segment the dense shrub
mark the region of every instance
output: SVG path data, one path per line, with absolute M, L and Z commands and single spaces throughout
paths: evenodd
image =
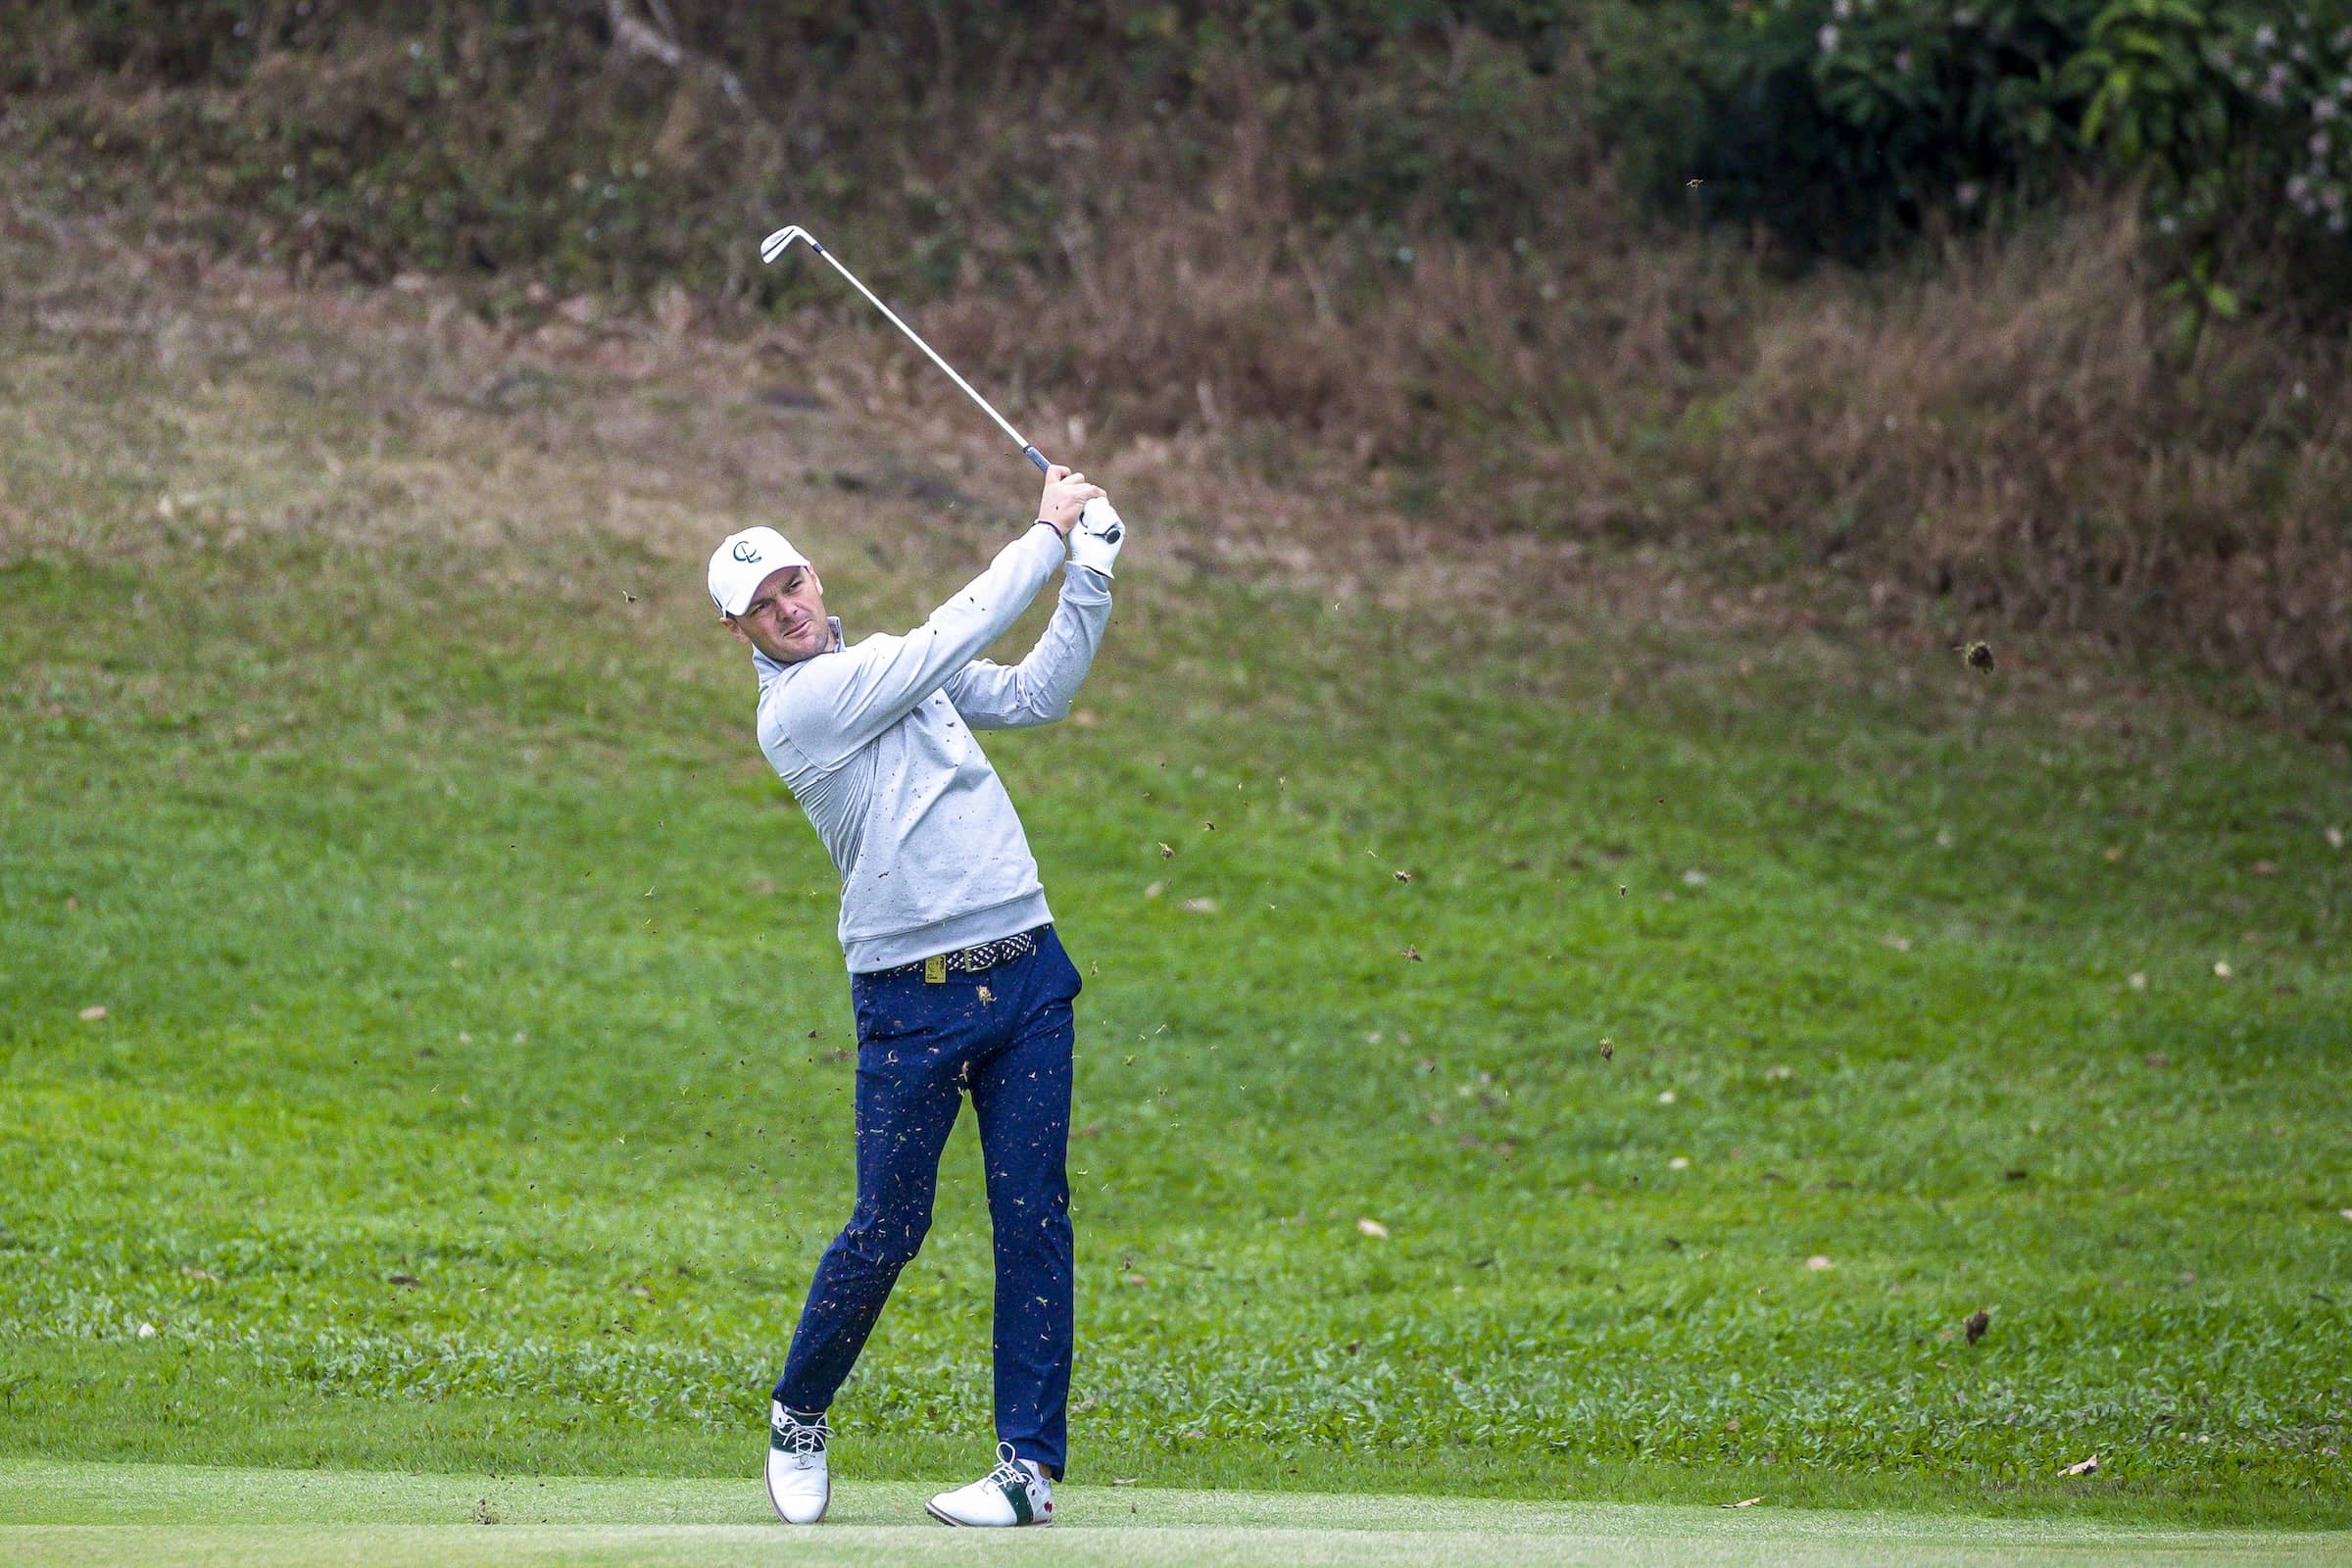
M 1704 217 L 1760 221 L 1799 253 L 1859 259 L 1939 208 L 1971 211 L 1994 191 L 2045 191 L 2073 149 L 2075 114 L 2064 69 L 2083 46 L 2098 0 L 1993 0 L 1975 6 L 1886 0 L 1700 0 L 1627 15 L 1606 32 L 1601 73 L 1629 161 L 1651 195 L 1689 206 Z
M 1794 253 L 1860 259 L 1935 218 L 1964 221 L 2046 197 L 2076 175 L 2100 172 L 2146 182 L 2159 242 L 2190 326 L 2240 308 L 2225 275 L 2269 284 L 2279 297 L 2337 307 L 2352 287 L 2352 3 L 2307 0 L 2283 6 L 2247 0 L 1686 0 L 1599 19 L 1607 122 L 1643 189 L 1675 209 L 1764 225 Z

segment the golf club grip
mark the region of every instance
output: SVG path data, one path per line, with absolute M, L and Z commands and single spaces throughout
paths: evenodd
M 1041 473 L 1050 472 L 1050 464 L 1044 455 L 1032 444 L 1025 444 L 1022 449 L 1022 455 L 1031 461 Z

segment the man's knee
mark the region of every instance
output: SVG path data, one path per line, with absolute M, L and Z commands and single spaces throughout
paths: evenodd
M 1065 1257 L 1072 1250 L 1074 1238 L 1065 1198 L 1060 1203 L 1039 1202 L 992 1204 L 992 1223 L 997 1247 L 1002 1250 Z
M 861 1222 L 855 1219 L 839 1235 L 836 1245 L 871 1268 L 896 1273 L 915 1258 L 930 1227 L 931 1217 L 926 1214 L 907 1220 Z

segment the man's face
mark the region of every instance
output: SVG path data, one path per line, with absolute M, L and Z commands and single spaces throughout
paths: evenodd
M 724 624 L 733 635 L 778 662 L 794 663 L 830 648 L 831 633 L 823 602 L 821 581 L 812 566 L 785 566 L 763 578 L 741 614 L 725 617 Z

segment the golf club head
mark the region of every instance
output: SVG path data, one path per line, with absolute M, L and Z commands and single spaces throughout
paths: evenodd
M 760 252 L 763 263 L 772 264 L 779 259 L 795 239 L 806 240 L 818 254 L 823 254 L 823 247 L 804 228 L 798 225 L 789 225 L 768 235 L 761 243 Z

